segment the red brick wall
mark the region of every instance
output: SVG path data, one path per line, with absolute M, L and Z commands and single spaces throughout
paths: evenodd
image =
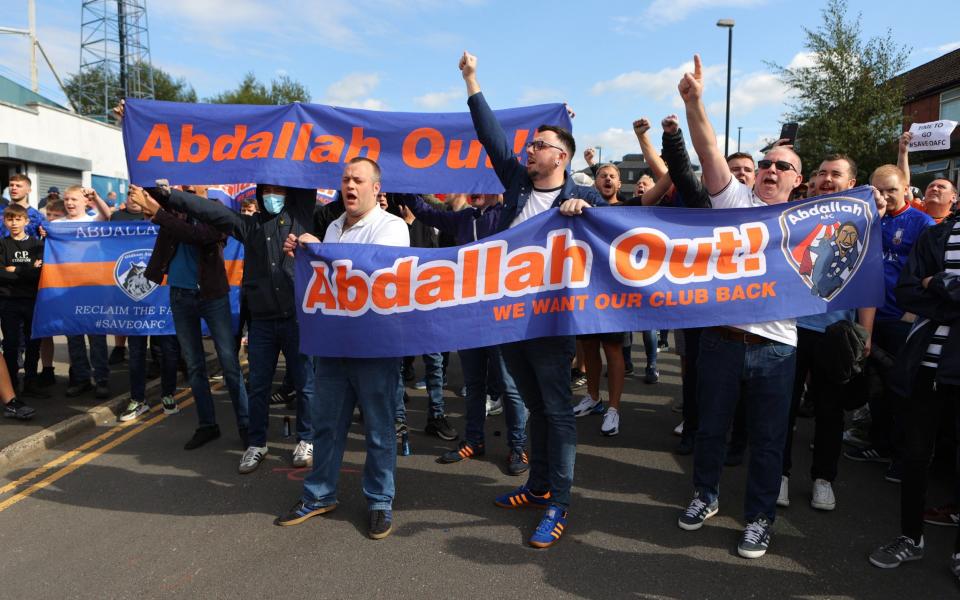
M 915 122 L 924 123 L 939 120 L 940 100 L 940 94 L 938 93 L 918 99 L 904 105 L 903 110 L 903 131 L 908 130 L 911 124 Z

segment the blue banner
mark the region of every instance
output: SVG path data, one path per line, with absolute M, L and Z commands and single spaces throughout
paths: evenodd
M 130 182 L 151 187 L 156 179 L 167 179 L 173 184 L 195 184 L 257 182 L 308 188 L 339 188 L 344 164 L 360 155 L 378 161 L 384 173 L 383 187 L 391 192 L 428 193 L 499 193 L 503 190 L 478 139 L 469 113 L 415 113 L 383 112 L 298 103 L 280 106 L 194 104 L 128 99 L 122 128 Z M 570 119 L 562 103 L 494 111 L 519 156 L 539 124 L 559 125 L 571 129 Z
M 348 244 L 318 244 L 296 254 L 296 290 L 300 312 L 301 350 L 310 355 L 356 357 L 405 356 L 491 345 L 545 336 L 757 323 L 883 303 L 881 233 L 870 187 L 799 202 L 749 209 L 684 209 L 653 207 L 588 208 L 580 217 L 564 217 L 555 209 L 490 238 L 456 248 L 420 249 Z
M 144 272 L 152 254 L 159 226 L 144 220 L 140 222 L 79 223 L 55 222 L 48 226 L 34 319 L 32 337 L 41 338 L 59 335 L 102 334 L 127 335 L 175 335 L 167 284 L 158 285 L 145 277 Z M 231 237 L 224 250 L 235 329 L 238 322 L 243 247 Z

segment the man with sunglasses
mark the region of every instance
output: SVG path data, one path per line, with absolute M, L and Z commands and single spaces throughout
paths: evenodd
M 746 402 L 750 457 L 745 498 L 745 528 L 738 544 L 738 553 L 745 558 L 758 558 L 767 551 L 776 510 L 794 371 L 797 336 L 795 319 L 705 328 L 700 341 L 698 384 L 699 425 L 694 446 L 694 498 L 679 518 L 678 525 L 685 530 L 696 530 L 718 512 L 719 481 L 725 457 L 726 440 L 738 400 Z M 694 56 L 694 73 L 685 73 L 677 88 L 685 104 L 691 139 L 702 164 L 703 181 L 715 209 L 756 207 L 787 202 L 793 190 L 802 183 L 800 159 L 790 148 L 775 147 L 759 162 L 753 189 L 735 178 L 717 143 L 702 100 L 703 82 L 700 57 Z
M 528 482 L 515 490 L 496 498 L 495 503 L 505 509 L 540 505 L 547 510 L 529 542 L 533 547 L 546 548 L 558 541 L 565 527 L 572 485 L 576 448 L 576 424 L 571 404 L 572 396 L 569 384 L 569 368 L 575 354 L 574 336 L 557 336 L 531 339 L 503 345 L 502 350 L 507 369 L 513 378 L 529 411 L 530 443 L 530 466 Z M 497 228 L 501 232 L 563 203 L 576 201 L 585 205 L 606 205 L 594 188 L 577 185 L 568 174 L 567 166 L 575 151 L 575 140 L 565 128 L 551 125 L 540 125 L 526 148 L 526 166 L 518 162 L 502 127 L 485 101 L 476 77 L 477 58 L 465 51 L 458 63 L 468 92 L 468 104 L 476 131 L 504 188 L 504 202 Z

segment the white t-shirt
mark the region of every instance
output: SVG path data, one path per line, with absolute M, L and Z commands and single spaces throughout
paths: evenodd
M 563 188 L 559 187 L 551 190 L 539 190 L 534 188 L 527 202 L 524 206 L 520 214 L 515 217 L 510 227 L 514 227 L 527 220 L 545 211 L 550 209 Z
M 728 208 L 743 208 L 768 206 L 768 204 L 754 194 L 752 190 L 731 175 L 730 183 L 716 195 L 711 195 L 712 206 L 719 209 Z M 784 319 L 780 320 L 756 323 L 732 325 L 733 327 L 779 342 L 793 346 L 797 345 L 796 319 Z
M 359 243 L 406 247 L 410 246 L 409 229 L 405 221 L 383 210 L 377 205 L 355 224 L 345 229 L 346 212 L 328 226 L 323 243 Z

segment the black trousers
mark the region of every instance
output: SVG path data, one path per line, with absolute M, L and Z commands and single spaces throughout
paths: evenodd
M 901 488 L 901 532 L 917 541 L 923 534 L 923 513 L 925 505 L 929 465 L 933 455 L 943 403 L 947 402 L 957 406 L 960 401 L 960 387 L 934 383 L 934 368 L 921 367 L 914 381 L 911 397 L 903 412 L 903 425 L 905 437 L 903 456 L 904 461 Z M 955 539 L 955 552 L 960 552 L 960 528 Z M 956 429 L 960 434 L 960 416 L 954 420 Z

